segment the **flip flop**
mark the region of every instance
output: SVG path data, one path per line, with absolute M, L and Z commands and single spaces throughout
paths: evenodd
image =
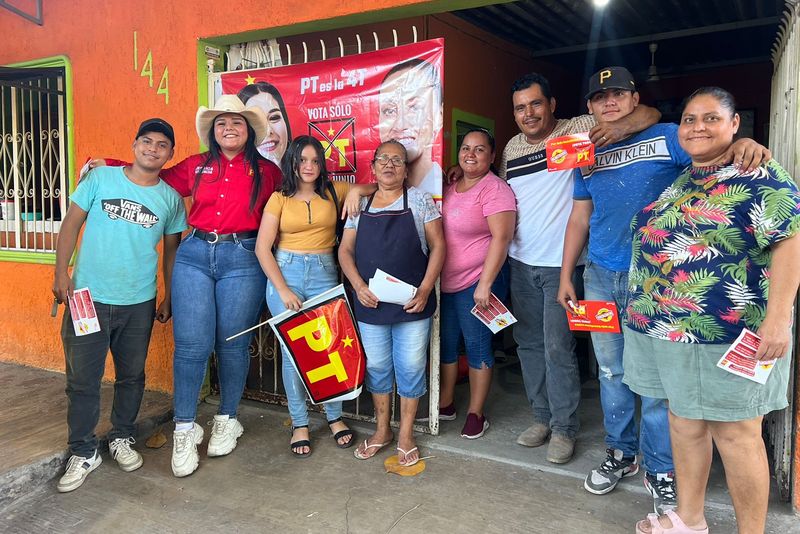
M 351 447 L 354 443 L 354 437 L 355 435 L 352 429 L 347 428 L 336 433 L 332 436 L 338 448 L 345 449 Z M 340 417 L 332 421 L 328 421 L 329 428 L 333 424 L 338 422 L 342 422 L 342 418 Z M 349 441 L 343 444 L 339 442 L 340 439 L 348 436 L 352 437 Z
M 408 455 L 416 450 L 419 454 L 418 447 L 415 447 L 407 451 L 406 451 L 399 447 L 397 447 L 396 450 L 403 454 L 403 459 L 407 458 Z M 417 464 L 420 460 L 419 456 L 413 461 L 409 463 L 404 463 L 400 462 L 399 455 L 398 456 L 398 464 L 404 467 L 410 467 Z
M 391 443 L 391 440 L 383 443 L 368 444 L 368 440 L 366 438 L 364 442 L 364 448 L 362 452 L 357 447 L 354 451 L 354 457 L 360 460 L 367 460 L 373 457 L 383 448 Z M 371 455 L 367 456 L 363 453 L 373 448 L 378 449 Z
M 637 534 L 709 534 L 708 526 L 704 529 L 698 530 L 690 528 L 686 525 L 674 510 L 668 510 L 664 513 L 671 521 L 673 526 L 669 528 L 663 527 L 658 520 L 658 514 L 653 513 L 647 515 L 647 519 L 637 522 L 636 527 Z M 649 521 L 651 528 L 650 533 L 646 533 L 641 527 L 647 524 Z
M 295 458 L 306 458 L 310 456 L 312 452 L 311 448 L 311 444 L 310 440 L 306 439 L 304 440 L 300 440 L 290 443 L 290 450 Z M 305 453 L 295 451 L 296 448 L 309 447 L 309 451 Z M 308 428 L 308 425 L 304 425 L 297 427 L 292 427 L 292 432 L 297 429 L 302 428 Z

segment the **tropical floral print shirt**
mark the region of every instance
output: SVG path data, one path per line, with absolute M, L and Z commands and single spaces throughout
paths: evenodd
M 656 338 L 677 342 L 723 344 L 732 342 L 745 327 L 755 331 L 764 319 L 768 295 L 772 244 L 800 232 L 800 194 L 790 175 L 773 160 L 745 176 L 732 166 L 699 168 L 689 167 L 652 203 L 644 207 L 633 219 L 633 254 L 629 277 L 630 295 L 625 317 L 628 328 Z

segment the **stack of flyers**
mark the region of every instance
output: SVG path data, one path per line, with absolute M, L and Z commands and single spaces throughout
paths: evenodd
M 70 312 L 76 336 L 81 336 L 101 331 L 95 308 L 89 288 L 82 288 L 73 290 L 73 295 L 68 300 L 69 302 Z
M 489 304 L 487 308 L 480 308 L 476 305 L 472 308 L 471 313 L 476 317 L 494 333 L 498 332 L 510 325 L 517 322 L 517 320 L 499 299 L 492 293 L 489 300 Z
M 751 331 L 745 328 L 718 362 L 717 366 L 735 375 L 746 378 L 761 384 L 765 383 L 771 372 L 776 360 L 756 360 L 755 356 L 761 341 L 760 337 Z
M 374 277 L 369 279 L 368 286 L 371 292 L 382 302 L 404 305 L 408 303 L 416 294 L 417 288 L 377 268 Z

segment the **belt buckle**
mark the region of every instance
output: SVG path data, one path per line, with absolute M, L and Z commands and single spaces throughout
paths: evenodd
M 216 244 L 219 240 L 219 234 L 216 232 L 208 232 L 206 236 L 206 241 L 210 244 Z M 211 237 L 213 234 L 213 240 L 209 239 L 210 235 Z

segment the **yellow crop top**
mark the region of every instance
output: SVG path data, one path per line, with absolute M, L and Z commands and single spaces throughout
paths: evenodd
M 341 205 L 352 187 L 349 182 L 333 181 L 334 186 L 340 205 L 335 207 L 329 191 L 325 191 L 329 199 L 324 199 L 316 195 L 309 203 L 292 197 L 287 197 L 280 192 L 273 193 L 266 205 L 266 211 L 279 219 L 279 229 L 276 243 L 279 248 L 296 251 L 314 251 L 333 248 L 335 244 L 335 238 L 336 223 L 341 211 Z

